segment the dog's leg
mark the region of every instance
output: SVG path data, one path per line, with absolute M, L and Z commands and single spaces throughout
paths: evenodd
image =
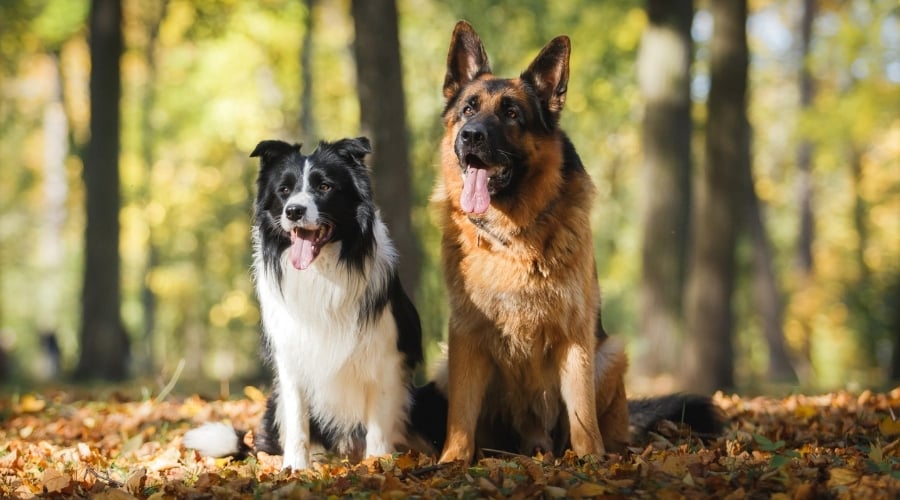
M 407 405 L 408 394 L 405 384 L 397 369 L 398 374 L 384 374 L 383 379 L 370 382 L 367 392 L 366 413 L 366 443 L 365 456 L 377 456 L 392 453 L 398 444 L 404 445 L 406 441 L 403 437 L 404 409 Z
M 447 439 L 439 461 L 443 463 L 458 460 L 470 461 L 473 457 L 475 449 L 475 434 L 486 388 L 490 375 L 490 361 L 482 346 L 463 335 L 455 334 L 451 328 L 448 349 L 448 398 L 449 404 L 447 434 Z
M 567 409 L 572 447 L 578 455 L 599 455 L 605 453 L 603 442 L 600 432 L 597 417 L 595 390 L 594 355 L 593 346 L 586 346 L 578 342 L 574 342 L 568 346 L 563 359 L 560 376 L 562 397 Z
M 597 346 L 595 359 L 596 369 L 596 398 L 597 414 L 602 437 L 608 451 L 622 451 L 630 440 L 628 406 L 624 384 L 624 376 L 627 369 L 627 359 L 622 343 L 618 339 L 608 338 Z
M 279 366 L 278 372 L 282 375 L 278 381 L 279 387 L 276 418 L 278 424 L 283 452 L 282 468 L 297 470 L 309 468 L 310 452 L 310 423 L 307 405 L 299 385 L 284 375 L 291 373 L 292 367 L 281 368 L 281 363 L 289 361 L 280 359 L 276 361 Z

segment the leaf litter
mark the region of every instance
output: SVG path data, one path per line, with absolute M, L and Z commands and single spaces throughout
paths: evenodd
M 0 497 L 102 498 L 121 499 L 304 497 L 341 497 L 584 498 L 641 497 L 664 498 L 900 498 L 900 387 L 888 392 L 839 392 L 815 396 L 798 395 L 776 398 L 716 394 L 714 401 L 730 419 L 722 436 L 711 440 L 700 439 L 683 426 L 668 422 L 636 441 L 625 453 L 594 457 L 540 455 L 529 457 L 486 449 L 474 464 L 437 464 L 435 457 L 413 451 L 370 458 L 357 465 L 335 457 L 321 457 L 310 471 L 282 472 L 281 457 L 261 453 L 243 460 L 205 458 L 181 446 L 182 434 L 205 421 L 223 421 L 242 429 L 254 429 L 264 411 L 264 395 L 250 386 L 241 400 L 210 401 L 194 396 L 179 399 L 134 401 L 120 395 L 98 401 L 78 399 L 63 390 L 0 400 Z

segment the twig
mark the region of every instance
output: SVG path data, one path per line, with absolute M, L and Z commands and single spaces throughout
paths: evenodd
M 514 457 L 520 457 L 528 459 L 531 459 L 532 457 L 525 455 L 508 451 L 495 449 L 485 448 L 480 448 L 482 454 L 486 454 L 503 456 Z
M 163 401 L 173 389 L 181 375 L 183 369 L 185 365 L 185 359 L 181 358 L 172 376 L 169 381 L 156 398 L 156 401 Z
M 441 463 L 412 470 L 406 472 L 405 475 L 410 476 L 417 478 L 422 475 L 423 475 L 443 469 L 453 465 L 453 462 L 449 462 L 445 463 Z
M 124 486 L 124 484 L 110 477 L 109 475 L 101 473 L 90 466 L 87 466 L 87 471 L 94 475 L 98 479 L 106 483 L 108 487 L 116 488 L 120 488 Z

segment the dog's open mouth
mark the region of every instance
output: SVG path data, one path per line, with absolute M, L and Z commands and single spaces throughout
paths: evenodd
M 496 191 L 500 184 L 505 183 L 508 176 L 508 167 L 489 167 L 478 155 L 470 153 L 463 158 L 465 168 L 463 189 L 460 201 L 461 207 L 466 213 L 481 214 L 486 212 L 490 205 L 492 191 Z
M 327 223 L 323 223 L 314 228 L 307 228 L 295 227 L 290 231 L 291 244 L 289 256 L 292 264 L 296 269 L 301 270 L 307 269 L 318 255 L 322 247 L 329 242 L 333 234 L 333 226 Z

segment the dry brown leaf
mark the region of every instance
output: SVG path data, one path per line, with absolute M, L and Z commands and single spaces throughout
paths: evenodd
M 44 489 L 49 493 L 59 493 L 69 488 L 72 481 L 70 476 L 67 474 L 59 472 L 55 467 L 49 467 L 43 473 L 41 481 Z

